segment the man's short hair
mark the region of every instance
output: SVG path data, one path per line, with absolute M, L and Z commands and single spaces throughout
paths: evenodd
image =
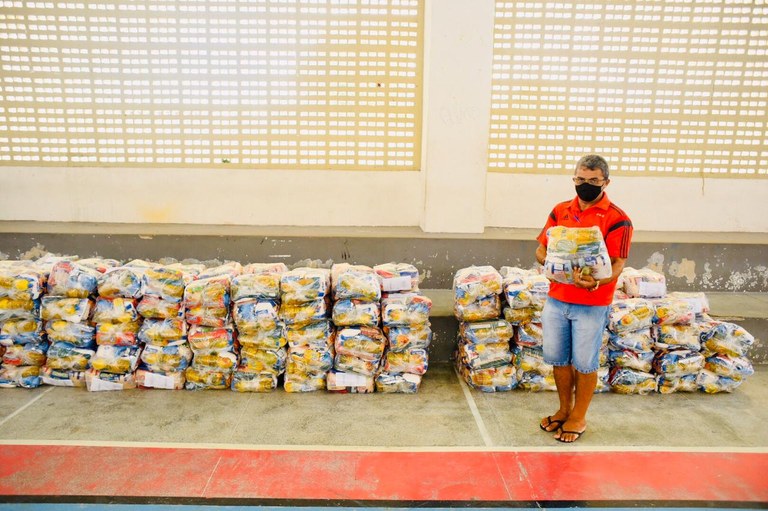
M 608 164 L 604 158 L 598 155 L 592 154 L 593 155 L 588 155 L 581 158 L 576 165 L 574 173 L 580 168 L 584 167 L 591 170 L 597 169 L 601 170 L 603 175 L 603 179 L 609 179 L 609 168 Z

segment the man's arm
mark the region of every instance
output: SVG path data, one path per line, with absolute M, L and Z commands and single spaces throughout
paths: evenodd
M 547 252 L 547 248 L 542 244 L 540 243 L 537 248 L 535 253 L 536 257 L 536 261 L 537 260 L 539 264 L 543 265 L 545 261 Z

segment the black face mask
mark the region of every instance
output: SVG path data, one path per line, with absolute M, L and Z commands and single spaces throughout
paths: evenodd
M 602 190 L 602 186 L 593 185 L 585 182 L 575 187 L 576 192 L 579 198 L 583 201 L 588 203 L 594 201 L 600 194 Z

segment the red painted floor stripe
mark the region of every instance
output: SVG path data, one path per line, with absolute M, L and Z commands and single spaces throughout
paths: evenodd
M 768 455 L 760 453 L 609 452 L 410 452 L 282 451 L 116 447 L 37 446 L 9 445 L 0 450 L 0 495 L 163 496 L 221 498 L 472 501 L 565 501 L 580 500 L 603 501 L 646 500 L 732 501 L 768 502 Z

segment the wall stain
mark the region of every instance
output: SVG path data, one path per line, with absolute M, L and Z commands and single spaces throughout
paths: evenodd
M 696 278 L 695 265 L 696 265 L 695 261 L 690 260 L 684 257 L 680 262 L 674 261 L 670 265 L 669 270 L 669 274 L 675 277 L 681 278 L 685 278 L 688 284 L 692 284 Z

